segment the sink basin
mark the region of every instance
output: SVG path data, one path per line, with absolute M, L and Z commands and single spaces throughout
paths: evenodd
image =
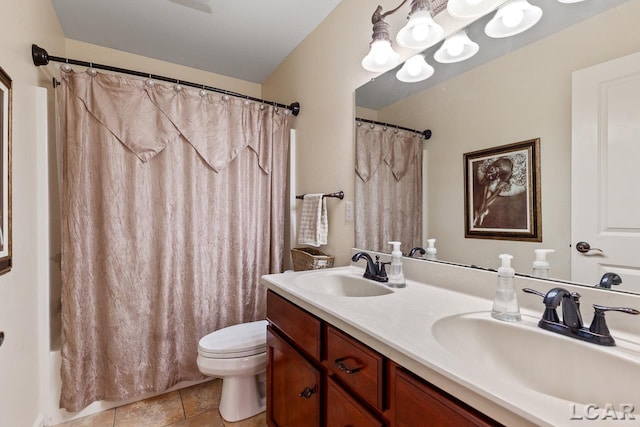
M 489 312 L 477 312 L 445 317 L 435 322 L 432 327 L 433 336 L 441 346 L 453 355 L 468 359 L 466 363 L 505 380 L 514 380 L 523 387 L 561 399 L 580 404 L 596 404 L 602 407 L 606 405 L 634 404 L 638 408 L 640 397 L 636 386 L 640 383 L 640 352 L 629 342 L 627 347 L 603 347 L 555 334 L 537 327 L 537 319 L 523 315 L 523 322 L 509 323 L 493 319 Z
M 295 281 L 296 285 L 309 291 L 317 293 L 342 297 L 368 297 L 384 295 L 394 293 L 387 286 L 362 277 L 356 273 L 343 271 L 323 271 L 321 272 L 305 274 L 297 277 Z

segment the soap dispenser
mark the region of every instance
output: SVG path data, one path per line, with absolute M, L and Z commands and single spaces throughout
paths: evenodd
M 405 280 L 403 272 L 402 259 L 403 255 L 401 251 L 401 242 L 396 241 L 392 241 L 388 243 L 393 245 L 393 250 L 391 254 L 392 258 L 388 275 L 388 279 L 387 286 L 397 288 L 402 288 L 406 286 Z
M 428 246 L 426 250 L 426 259 L 431 260 L 436 260 L 437 258 L 436 256 L 437 250 L 435 247 L 436 238 L 430 238 L 432 239 L 427 239 Z
M 511 322 L 521 321 L 521 317 L 517 300 L 515 285 L 515 271 L 511 266 L 512 255 L 506 254 L 502 254 L 498 256 L 501 260 L 501 267 L 498 268 L 498 282 L 492 311 L 491 315 L 496 319 Z
M 535 260 L 533 263 L 533 276 L 540 278 L 548 278 L 549 274 L 549 264 L 546 258 L 547 254 L 555 252 L 555 250 L 551 249 L 535 249 Z

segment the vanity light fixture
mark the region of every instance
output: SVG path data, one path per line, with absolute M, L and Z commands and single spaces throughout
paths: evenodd
M 401 59 L 399 54 L 393 50 L 390 35 L 390 27 L 388 23 L 384 21 L 385 17 L 399 9 L 406 1 L 395 9 L 382 14 L 382 6 L 378 6 L 372 17 L 373 29 L 372 39 L 369 52 L 362 61 L 363 68 L 369 71 L 376 72 L 385 71 L 398 65 Z
M 451 63 L 460 62 L 470 58 L 476 54 L 479 50 L 479 45 L 469 38 L 465 29 L 463 29 L 446 38 L 441 47 L 436 52 L 434 55 L 435 60 L 441 63 Z
M 401 69 L 396 74 L 396 78 L 401 81 L 410 83 L 424 80 L 432 76 L 434 72 L 434 68 L 426 62 L 424 55 L 420 54 L 417 54 L 408 59 L 403 65 Z
M 542 9 L 527 2 L 527 0 L 511 0 L 499 8 L 493 18 L 489 21 L 485 27 L 485 32 L 487 36 L 494 38 L 502 38 L 512 36 L 524 32 L 536 24 L 540 19 L 542 15 Z
M 433 45 L 439 41 L 444 34 L 444 29 L 432 19 L 431 4 L 429 0 L 412 0 L 411 7 L 411 11 L 408 17 L 408 22 L 397 34 L 396 40 L 400 46 L 415 49 L 425 49 Z
M 447 11 L 452 17 L 459 18 L 467 18 L 480 17 L 493 10 L 498 6 L 501 0 L 449 0 L 447 4 Z
M 425 49 L 437 43 L 443 36 L 444 30 L 441 26 L 433 21 L 431 10 L 431 0 L 412 0 L 407 24 L 397 33 L 396 41 L 401 46 L 414 49 Z M 390 25 L 383 19 L 387 16 L 394 13 L 406 4 L 408 0 L 403 0 L 399 6 L 392 10 L 382 13 L 382 7 L 378 6 L 372 16 L 373 32 L 369 52 L 362 61 L 362 65 L 366 70 L 376 72 L 385 71 L 398 65 L 401 60 L 400 55 L 393 50 L 390 35 Z

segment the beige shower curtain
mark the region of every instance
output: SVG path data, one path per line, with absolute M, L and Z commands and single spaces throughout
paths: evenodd
M 413 247 L 422 245 L 422 149 L 423 139 L 416 133 L 358 122 L 356 127 L 355 204 L 355 245 L 359 248 L 390 253 L 392 248 L 388 241 L 401 241 L 403 250 L 406 254 Z
M 180 381 L 203 378 L 195 365 L 199 338 L 224 326 L 265 318 L 265 290 L 259 284 L 260 275 L 281 271 L 284 240 L 284 198 L 290 115 L 289 111 L 212 93 L 202 97 L 198 91 L 117 75 L 62 73 L 61 109 L 64 132 L 62 239 L 62 407 L 74 412 L 97 400 L 120 401 L 148 392 L 162 392 Z

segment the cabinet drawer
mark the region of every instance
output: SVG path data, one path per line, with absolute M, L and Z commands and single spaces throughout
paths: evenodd
M 319 361 L 320 355 L 321 321 L 314 316 L 278 295 L 271 291 L 267 291 L 267 319 L 289 338 L 297 344 L 307 353 L 312 357 Z
M 383 423 L 347 393 L 330 377 L 327 382 L 327 423 L 327 427 L 342 427 L 346 426 L 363 427 L 383 427 Z
M 380 411 L 384 410 L 383 403 L 383 360 L 382 356 L 349 336 L 328 325 L 327 330 L 327 347 L 326 351 L 328 367 L 334 376 L 340 379 L 340 382 Z
M 394 427 L 414 427 L 418 425 L 429 425 L 447 427 L 498 427 L 502 425 L 498 423 L 449 395 L 398 367 L 394 367 L 392 377 L 392 391 L 393 395 L 391 398 L 394 403 Z

